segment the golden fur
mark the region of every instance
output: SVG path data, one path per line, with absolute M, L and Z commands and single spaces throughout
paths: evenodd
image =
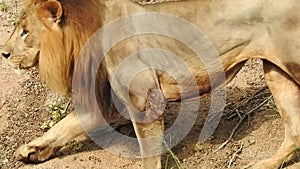
M 90 12 L 94 13 L 96 15 L 101 8 L 101 6 L 91 3 L 84 1 L 78 0 L 74 0 L 73 3 L 67 3 L 67 1 L 61 1 L 61 3 L 65 8 L 62 18 L 61 26 L 61 30 L 45 31 L 41 39 L 40 54 L 44 57 L 40 57 L 39 63 L 39 67 L 41 78 L 46 81 L 49 86 L 56 91 L 62 94 L 69 94 L 71 87 L 71 82 L 73 73 L 74 65 L 81 49 L 84 44 L 88 39 L 101 25 L 100 20 L 92 20 L 92 21 L 85 19 L 89 16 Z M 40 20 L 31 21 L 32 22 L 40 22 Z M 39 4 L 41 1 L 36 1 L 35 3 Z M 76 13 L 68 11 L 77 11 Z M 71 13 L 71 16 L 68 16 L 68 13 Z M 77 30 L 85 30 L 80 32 Z M 86 8 L 82 8 L 83 5 Z
M 13 34 L 1 51 L 3 55 L 11 54 L 10 59 L 14 67 L 28 68 L 38 63 L 41 77 L 54 90 L 62 94 L 69 95 L 71 91 L 72 75 L 77 62 L 80 51 L 89 38 L 100 28 L 110 22 L 123 16 L 145 11 L 162 12 L 175 15 L 191 22 L 202 30 L 209 38 L 219 54 L 227 78 L 226 82 L 229 82 L 249 58 L 263 58 L 266 79 L 285 124 L 286 135 L 281 147 L 274 156 L 257 164 L 255 168 L 278 168 L 295 147 L 300 147 L 300 114 L 299 91 L 300 77 L 298 72 L 300 65 L 298 41 L 299 28 L 297 22 L 300 17 L 299 9 L 300 3 L 293 0 L 280 1 L 276 2 L 269 0 L 255 2 L 235 0 L 229 1 L 225 0 L 219 1 L 208 0 L 173 2 L 142 7 L 129 0 L 117 0 L 113 1 L 95 0 L 27 0 L 25 12 L 18 23 Z M 179 101 L 183 92 L 188 99 L 195 90 L 180 91 L 180 88 L 169 75 L 156 71 L 145 71 L 135 77 L 132 82 L 129 91 L 131 100 L 127 100 L 122 90 L 111 83 L 111 72 L 115 71 L 116 67 L 128 54 L 147 47 L 160 48 L 170 51 L 181 57 L 190 68 L 197 82 L 199 93 L 202 95 L 210 93 L 213 88 L 210 82 L 217 86 L 225 85 L 219 78 L 219 70 L 215 70 L 214 78 L 210 80 L 200 59 L 193 59 L 195 54 L 185 46 L 162 36 L 145 37 L 127 39 L 117 45 L 108 55 L 112 57 L 105 58 L 97 74 L 97 91 L 90 90 L 90 95 L 96 93 L 100 109 L 104 110 L 104 117 L 111 120 L 115 117 L 111 116 L 113 106 L 110 92 L 111 88 L 125 105 L 131 102 L 133 106 L 144 113 L 139 114 L 126 107 L 133 121 L 137 137 L 142 138 L 163 135 L 163 123 L 161 110 L 152 109 L 149 93 L 153 89 L 160 89 L 167 101 Z M 62 146 L 70 139 L 84 132 L 74 112 L 73 112 L 50 130 L 43 136 L 27 144 L 20 146 L 17 153 L 20 158 L 38 162 L 47 160 L 56 149 Z M 160 155 L 143 159 L 143 168 L 160 168 Z M 95 58 L 86 58 L 81 65 L 80 70 L 83 76 L 92 73 L 90 65 Z M 141 153 L 150 151 L 155 143 L 140 142 Z M 185 77 L 183 86 L 189 86 L 189 77 Z M 81 88 L 89 87 L 85 81 L 80 81 Z M 146 124 L 136 122 L 137 118 L 146 119 Z M 285 23 L 292 22 L 290 27 Z M 151 121 L 153 116 L 155 116 L 155 120 Z M 87 104 L 90 100 L 84 100 Z M 159 103 L 161 98 L 157 97 Z M 281 39 L 285 39 L 284 44 Z

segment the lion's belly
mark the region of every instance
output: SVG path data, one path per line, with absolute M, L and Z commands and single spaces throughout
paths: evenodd
M 201 85 L 197 85 L 197 83 L 196 79 L 190 78 L 192 79 L 182 79 L 182 81 L 179 85 L 174 79 L 170 79 L 169 77 L 160 77 L 160 86 L 163 93 L 167 101 L 172 101 L 185 100 L 189 99 L 198 98 L 204 94 L 209 93 L 211 88 L 211 86 L 209 78 L 204 77 L 201 79 L 202 83 Z

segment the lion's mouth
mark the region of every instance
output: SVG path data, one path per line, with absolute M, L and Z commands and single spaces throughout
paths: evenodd
M 38 59 L 35 59 L 39 57 L 38 56 L 34 59 L 32 60 L 25 56 L 21 57 L 22 56 L 15 56 L 17 57 L 12 57 L 8 59 L 9 64 L 13 69 L 18 70 L 27 70 L 37 65 L 38 63 Z
M 25 70 L 26 68 L 20 63 L 13 63 L 9 61 L 8 60 L 8 64 L 12 69 L 17 70 Z
M 26 66 L 21 63 L 19 63 L 18 68 L 20 70 L 26 70 L 34 66 Z
M 2 63 L 0 64 L 7 64 L 13 71 L 13 72 L 19 76 L 20 75 L 22 75 L 27 72 L 28 68 L 26 67 L 22 64 L 21 63 L 21 59 L 20 61 L 18 60 L 13 60 L 13 62 L 9 59 L 2 59 Z

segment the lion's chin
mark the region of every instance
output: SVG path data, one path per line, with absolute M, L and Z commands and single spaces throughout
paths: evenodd
M 22 64 L 16 65 L 18 64 L 14 64 L 8 61 L 8 64 L 11 69 L 12 67 L 13 72 L 18 76 L 23 76 L 27 71 L 28 73 L 28 71 L 30 67 L 27 68 L 26 66 L 26 68 L 22 66 L 20 65 Z
M 19 68 L 21 67 L 17 65 L 12 63 L 6 59 L 4 59 L 0 58 L 0 64 L 2 65 L 7 64 L 9 68 L 10 67 L 13 71 L 13 72 L 19 76 L 21 76 L 25 74 L 28 70 L 26 69 Z
M 24 73 L 25 75 L 27 71 L 28 73 L 28 69 L 27 69 L 13 68 L 14 73 L 18 76 L 19 76 L 19 77 L 24 75 Z

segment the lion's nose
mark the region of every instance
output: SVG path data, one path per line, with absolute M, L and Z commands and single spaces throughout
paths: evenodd
M 9 52 L 2 52 L 2 56 L 7 59 L 10 57 L 11 53 Z

